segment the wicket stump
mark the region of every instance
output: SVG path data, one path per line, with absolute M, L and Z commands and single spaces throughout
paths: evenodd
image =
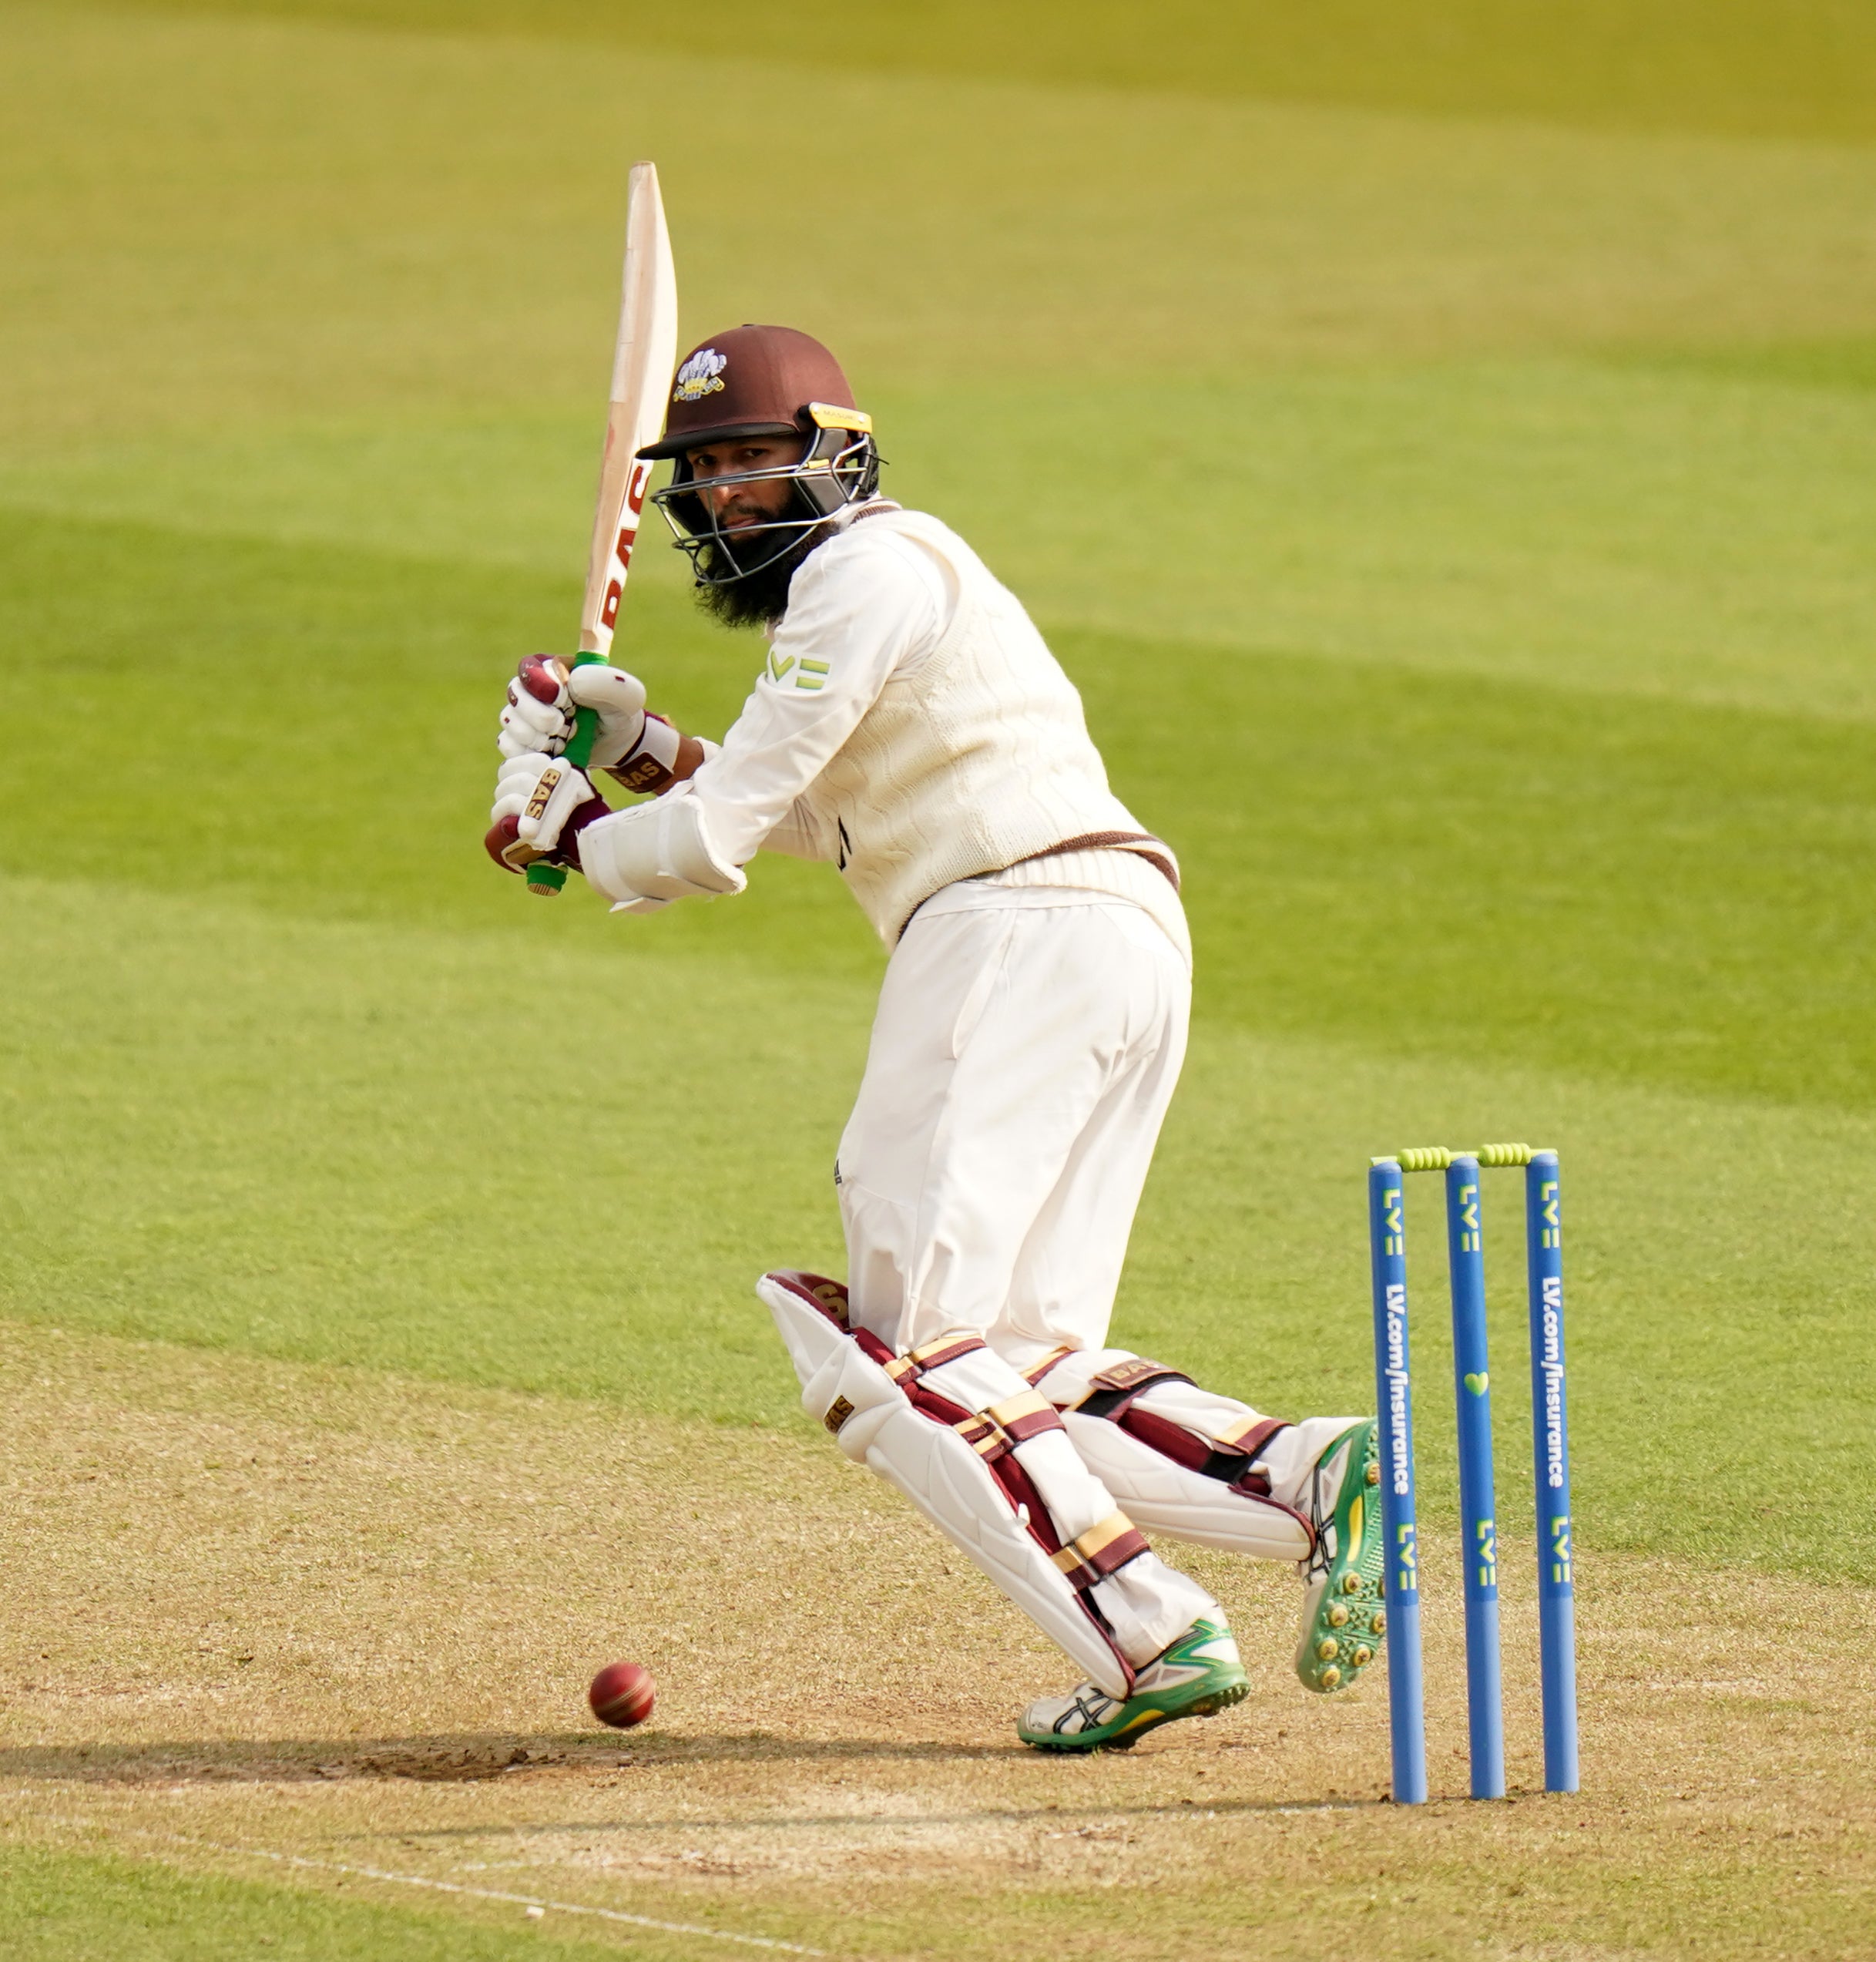
M 1525 1171 L 1545 1789 L 1569 1793 L 1579 1789 L 1575 1651 L 1563 1332 L 1559 1174 L 1557 1154 L 1519 1145 L 1492 1145 L 1470 1154 L 1427 1147 L 1371 1161 L 1369 1201 L 1381 1470 L 1394 1797 L 1398 1803 L 1421 1803 L 1428 1798 L 1404 1204 L 1404 1175 L 1415 1171 L 1444 1171 L 1458 1423 L 1472 1796 L 1501 1798 L 1505 1791 L 1492 1447 L 1480 1200 L 1481 1167 L 1522 1167 Z

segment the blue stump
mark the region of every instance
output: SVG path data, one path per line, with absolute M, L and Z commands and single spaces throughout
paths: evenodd
M 1545 1788 L 1552 1792 L 1574 1792 L 1579 1789 L 1574 1618 L 1562 1291 L 1559 1168 L 1554 1151 L 1535 1154 L 1526 1168 L 1526 1216 Z
M 1494 1480 L 1478 1161 L 1470 1155 L 1455 1157 L 1445 1171 L 1461 1503 L 1472 1796 L 1478 1799 L 1502 1797 L 1505 1784 Z
M 1428 1796 L 1418 1578 L 1402 1168 L 1394 1161 L 1381 1161 L 1369 1170 L 1369 1201 L 1382 1514 L 1387 1554 L 1384 1587 L 1394 1799 L 1400 1804 L 1423 1804 Z

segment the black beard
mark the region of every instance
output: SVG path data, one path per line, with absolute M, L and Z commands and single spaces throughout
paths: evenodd
M 698 604 L 716 621 L 731 629 L 766 627 L 780 620 L 786 610 L 793 575 L 810 553 L 831 534 L 827 526 L 817 526 L 743 578 L 726 584 L 701 586 L 697 593 Z

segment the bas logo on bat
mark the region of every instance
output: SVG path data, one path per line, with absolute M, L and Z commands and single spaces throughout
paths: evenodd
M 649 462 L 636 463 L 628 488 L 623 520 L 614 544 L 613 554 L 619 574 L 609 582 L 601 610 L 600 623 L 609 629 L 614 627 L 635 546 L 636 532 L 653 465 Z

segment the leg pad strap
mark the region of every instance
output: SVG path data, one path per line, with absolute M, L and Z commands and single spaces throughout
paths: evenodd
M 987 1346 L 979 1336 L 961 1331 L 951 1331 L 894 1359 L 884 1366 L 894 1380 L 904 1385 L 914 1381 L 929 1370 L 985 1349 Z
M 1193 1379 L 1184 1373 L 1145 1359 L 1133 1358 L 1095 1373 L 1080 1396 L 1063 1406 L 1079 1410 L 1087 1416 L 1118 1420 L 1143 1392 L 1157 1384 L 1169 1382 L 1191 1384 Z
M 1065 1430 L 1061 1416 L 1046 1398 L 1032 1391 L 972 1414 L 955 1426 L 965 1441 L 987 1460 L 995 1461 L 1017 1446 L 1046 1432 Z
M 1052 1555 L 1054 1564 L 1062 1571 L 1077 1588 L 1085 1590 L 1149 1550 L 1146 1541 L 1125 1513 L 1117 1510 Z

